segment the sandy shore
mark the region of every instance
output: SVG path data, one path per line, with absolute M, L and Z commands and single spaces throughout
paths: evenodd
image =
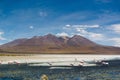
M 101 60 L 108 59 L 106 60 L 110 59 L 114 59 L 115 58 L 120 59 L 120 55 L 80 55 L 76 54 L 72 55 L 72 54 L 67 55 L 69 54 L 65 55 L 55 54 L 49 55 L 51 54 L 44 54 L 46 55 L 42 54 L 41 55 L 35 54 L 37 55 L 29 55 L 21 56 L 23 55 L 19 56 L 0 56 L 1 65 L 2 64 L 7 64 L 15 61 L 19 63 L 30 63 L 45 62 L 51 62 L 66 61 L 76 61 L 74 60 L 83 61 L 83 60 L 86 61 Z

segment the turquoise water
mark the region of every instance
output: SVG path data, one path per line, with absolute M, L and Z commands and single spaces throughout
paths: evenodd
M 37 66 L 31 67 L 33 66 L 28 66 L 25 64 L 21 64 L 23 65 L 0 65 L 0 80 L 40 80 L 40 77 L 44 74 L 48 76 L 49 80 L 120 80 L 120 65 L 113 66 L 109 66 L 95 67 L 73 67 L 70 69 L 71 68 L 65 69 L 58 69 L 60 68 L 56 69 L 50 69 L 47 67 L 41 67 Z

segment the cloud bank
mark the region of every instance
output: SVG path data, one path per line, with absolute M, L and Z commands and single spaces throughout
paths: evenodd
M 111 38 L 113 39 L 109 39 L 114 42 L 114 46 L 120 47 L 120 38 Z
M 113 24 L 115 25 L 111 25 L 110 29 L 115 32 L 115 33 L 120 34 L 120 24 Z
M 100 33 L 98 33 L 92 32 L 87 30 L 89 29 L 93 29 L 101 27 L 98 25 L 72 25 L 69 24 L 65 25 L 65 27 L 63 29 L 72 31 L 70 33 L 72 33 L 74 35 L 75 34 L 83 36 L 89 38 L 93 40 L 100 40 L 104 38 L 104 35 Z M 70 35 L 72 34 L 68 34 Z
M 55 35 L 60 36 L 70 36 L 70 37 L 74 35 L 79 35 L 87 38 L 97 43 L 101 43 L 99 44 L 103 43 L 106 43 L 111 46 L 113 46 L 120 47 L 120 36 L 119 38 L 120 30 L 120 24 L 114 24 L 105 26 L 101 26 L 97 24 L 93 25 L 76 25 L 66 24 L 63 28 L 63 32 L 62 33 L 58 33 Z M 110 31 L 111 35 L 111 36 L 108 35 Z M 106 34 L 102 31 L 105 30 Z M 101 32 L 99 31 L 102 30 Z M 114 35 L 117 34 L 116 36 Z M 112 34 L 111 32 L 112 30 Z
M 1 36 L 5 33 L 4 32 L 0 32 L 0 40 L 7 40 L 3 37 Z

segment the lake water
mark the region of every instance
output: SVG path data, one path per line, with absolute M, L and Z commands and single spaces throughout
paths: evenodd
M 26 64 L 21 64 L 23 65 L 0 65 L 0 80 L 40 80 L 40 79 L 42 75 L 46 75 L 49 79 L 50 80 L 120 80 L 120 65 L 112 66 L 102 66 L 100 67 L 101 66 L 95 67 L 73 67 L 69 68 L 71 67 L 64 68 L 58 67 L 60 68 L 52 68 L 52 69 L 47 67 L 33 66 L 35 67 L 31 66 L 27 66 Z

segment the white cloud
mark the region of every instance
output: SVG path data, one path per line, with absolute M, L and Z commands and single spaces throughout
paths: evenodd
M 60 36 L 69 36 L 67 33 L 63 32 L 62 33 L 58 33 L 55 35 Z
M 33 29 L 35 27 L 33 26 L 29 26 L 30 29 Z
M 97 33 L 88 32 L 90 33 L 88 34 L 91 39 L 96 40 L 103 40 L 105 38 L 103 34 Z
M 3 37 L 1 36 L 5 33 L 4 32 L 0 32 L 0 40 L 7 40 Z
M 85 29 L 80 29 L 82 30 L 78 29 L 77 30 L 82 36 L 90 38 L 92 40 L 100 40 L 104 39 L 104 35 L 99 33 L 90 32 Z
M 4 32 L 0 32 L 0 35 L 4 34 Z
M 110 29 L 114 31 L 116 33 L 120 34 L 120 24 L 113 24 L 115 25 L 111 25 Z
M 97 28 L 101 26 L 97 25 L 72 25 L 73 27 L 82 28 Z
M 66 26 L 62 28 L 65 29 L 77 28 L 75 29 L 79 30 L 91 28 L 99 28 L 101 26 L 97 25 L 74 25 L 66 24 L 68 25 L 64 25 Z
M 100 44 L 114 46 L 120 47 L 120 38 L 116 35 L 111 35 L 111 37 L 108 36 L 111 34 L 105 34 L 104 32 L 100 33 L 99 32 L 95 32 L 94 29 L 99 30 L 97 29 L 102 29 L 102 30 L 104 29 L 100 27 L 102 26 L 96 25 L 67 25 L 69 24 L 65 25 L 64 29 L 63 27 L 64 31 L 64 33 L 65 31 L 67 35 L 68 34 L 70 36 L 76 35 L 80 35 L 87 38 Z M 110 25 L 110 28 L 108 29 L 110 29 L 116 33 L 120 33 L 120 24 L 113 24 L 115 25 Z M 116 38 L 112 38 L 115 37 L 116 36 Z
M 64 26 L 69 27 L 72 25 L 68 24 Z
M 99 33 L 91 32 L 86 29 L 93 28 L 99 28 L 101 26 L 97 25 L 67 25 L 63 28 L 68 30 L 69 29 L 73 30 L 70 32 L 74 32 L 74 34 L 80 35 L 91 39 L 92 40 L 96 40 L 94 41 L 98 40 L 102 40 L 104 37 L 104 35 Z M 73 35 L 73 34 L 72 33 L 72 35 Z
M 68 24 L 64 26 L 63 29 L 71 29 L 72 26 L 69 24 Z
M 114 42 L 114 46 L 120 47 L 120 38 L 113 38 L 109 40 L 113 42 Z

